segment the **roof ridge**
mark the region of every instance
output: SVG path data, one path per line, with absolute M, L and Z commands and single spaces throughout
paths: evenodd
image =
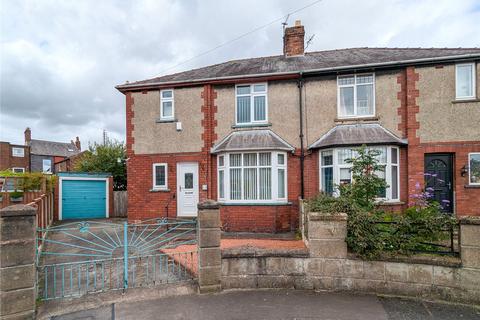
M 33 141 L 48 142 L 53 143 L 64 144 L 68 144 L 75 145 L 75 143 L 73 142 L 60 142 L 48 140 L 38 139 L 32 139 L 29 141 Z

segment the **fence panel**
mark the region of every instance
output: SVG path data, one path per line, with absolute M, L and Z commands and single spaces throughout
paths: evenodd
M 127 217 L 127 203 L 128 199 L 127 195 L 127 191 L 115 191 L 113 192 L 114 200 L 114 208 L 113 217 Z

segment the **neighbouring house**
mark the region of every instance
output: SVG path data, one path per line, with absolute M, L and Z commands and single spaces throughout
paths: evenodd
M 395 211 L 402 210 L 419 188 L 431 187 L 436 200 L 444 204 L 444 210 L 457 216 L 480 215 L 480 78 L 480 48 L 356 48 L 304 53 L 304 28 L 299 21 L 284 30 L 284 55 L 237 60 L 137 82 L 123 84 L 115 87 L 126 95 L 126 112 L 128 191 L 128 215 L 131 220 L 166 216 L 173 217 L 196 216 L 198 201 L 210 198 L 220 201 L 223 229 L 227 231 L 280 232 L 297 229 L 299 219 L 299 198 L 308 198 L 320 192 L 335 193 L 335 185 L 350 183 L 352 178 L 349 166 L 344 160 L 354 155 L 354 148 L 365 144 L 380 151 L 379 161 L 386 167 L 381 174 L 390 186 L 379 195 L 386 209 Z
M 81 152 L 81 144 L 79 139 L 77 136 L 75 141 L 67 142 L 59 142 L 31 139 L 31 129 L 27 127 L 24 133 L 25 137 L 25 145 L 30 147 L 30 169 L 32 172 L 55 173 L 55 164 L 64 160 Z
M 7 142 L 0 141 L 0 171 L 6 170 L 10 170 L 17 173 L 22 173 L 30 171 L 30 155 L 28 146 L 22 145 L 11 144 Z
M 56 172 L 69 172 L 74 171 L 74 169 L 76 165 L 82 158 L 88 150 L 84 150 L 86 151 L 79 152 L 79 153 L 66 158 L 60 161 L 55 163 L 54 170 Z

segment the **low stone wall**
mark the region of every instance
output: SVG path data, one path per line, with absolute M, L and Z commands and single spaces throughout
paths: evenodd
M 346 215 L 325 215 L 318 213 L 309 213 L 309 249 L 305 254 L 282 252 L 267 252 L 247 250 L 222 250 L 222 289 L 243 288 L 287 288 L 376 293 L 418 297 L 470 303 L 480 303 L 480 221 L 463 220 L 461 230 L 461 245 L 463 265 L 459 263 L 435 264 L 382 261 L 365 261 L 348 257 L 345 240 L 346 232 Z

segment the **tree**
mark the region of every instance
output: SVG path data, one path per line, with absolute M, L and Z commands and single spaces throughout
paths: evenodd
M 126 170 L 125 145 L 121 142 L 114 140 L 109 140 L 102 144 L 95 143 L 89 146 L 89 148 L 77 163 L 75 164 L 74 171 L 81 172 L 99 172 L 112 174 L 114 183 L 114 190 L 126 190 L 127 183 L 126 174 Z

